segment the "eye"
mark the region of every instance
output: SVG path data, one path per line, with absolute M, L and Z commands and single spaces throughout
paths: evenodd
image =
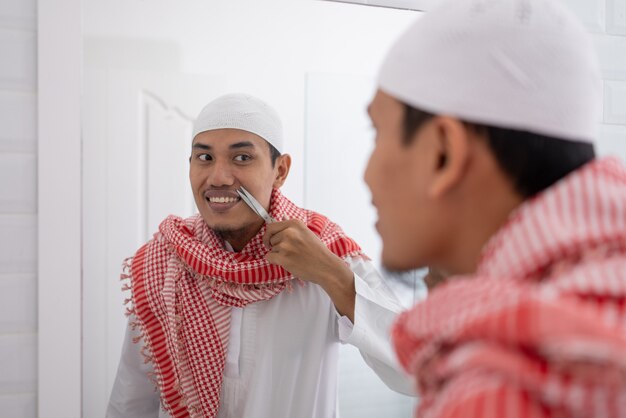
M 200 154 L 196 157 L 200 160 L 203 161 L 208 161 L 212 160 L 212 159 L 211 155 L 207 154 Z
M 249 155 L 245 154 L 240 154 L 234 157 L 234 159 L 235 161 L 242 162 L 248 161 L 252 159 L 253 158 Z

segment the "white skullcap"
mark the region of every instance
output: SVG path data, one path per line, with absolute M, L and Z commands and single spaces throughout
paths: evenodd
M 430 113 L 448 115 L 471 122 L 512 129 L 523 130 L 564 139 L 593 142 L 599 120 L 601 89 L 599 65 L 590 40 L 581 24 L 558 0 L 443 0 L 438 7 L 417 20 L 398 40 L 387 55 L 379 73 L 379 86 L 382 91 L 407 104 Z
M 274 146 L 279 152 L 283 151 L 283 141 L 282 124 L 278 113 L 266 103 L 255 97 L 244 94 L 229 94 L 217 98 L 204 107 L 194 122 L 192 139 L 201 132 L 226 128 L 242 130 L 256 134 Z

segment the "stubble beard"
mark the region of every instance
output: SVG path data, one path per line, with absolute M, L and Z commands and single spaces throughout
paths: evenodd
M 232 245 L 236 251 L 240 251 L 258 232 L 261 229 L 252 224 L 239 227 L 229 227 L 217 225 L 215 227 L 211 228 L 218 237 Z
M 215 228 L 211 228 L 215 233 L 217 235 L 222 239 L 226 241 L 237 240 L 242 238 L 246 234 L 247 228 L 233 228 L 217 226 Z

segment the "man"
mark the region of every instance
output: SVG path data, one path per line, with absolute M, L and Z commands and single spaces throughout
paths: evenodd
M 399 317 L 392 335 L 401 364 L 412 374 L 421 396 L 418 417 L 626 417 L 626 170 L 616 159 L 595 159 L 593 144 L 601 92 L 598 67 L 591 43 L 578 21 L 557 0 L 447 0 L 417 21 L 393 46 L 380 69 L 379 89 L 368 110 L 376 130 L 376 145 L 364 174 L 378 212 L 377 228 L 383 240 L 383 262 L 389 269 L 409 269 L 429 265 L 446 279 L 423 302 Z
M 277 113 L 263 101 L 247 95 L 235 94 L 219 97 L 204 108 L 195 122 L 190 163 L 190 181 L 199 214 L 187 219 L 170 216 L 160 225 L 159 232 L 127 262 L 124 278 L 130 279 L 129 288 L 132 292 L 129 326 L 106 417 L 194 417 L 323 418 L 336 416 L 338 342 L 352 343 L 361 350 L 365 359 L 391 388 L 411 394 L 411 387 L 404 375 L 396 371 L 387 331 L 400 306 L 357 244 L 324 216 L 297 207 L 279 192 L 289 173 L 291 162 L 289 154 L 282 154 L 282 127 Z M 278 222 L 268 225 L 241 200 L 236 190 L 243 185 Z

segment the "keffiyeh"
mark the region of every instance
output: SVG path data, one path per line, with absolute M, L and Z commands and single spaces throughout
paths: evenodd
M 421 418 L 447 417 L 488 418 L 519 416 L 528 417 L 626 417 L 626 171 L 616 159 L 605 159 L 590 163 L 524 204 L 511 216 L 508 222 L 485 246 L 475 275 L 453 278 L 434 290 L 427 300 L 401 316 L 394 327 L 393 338 L 401 364 L 413 375 L 422 399 L 417 415 Z
M 280 266 L 269 264 L 264 257 L 269 250 L 262 241 L 266 226 L 238 253 L 226 251 L 220 238 L 209 228 L 199 214 L 186 219 L 170 216 L 160 225 L 159 232 L 130 259 L 126 263 L 126 270 L 122 277 L 130 280 L 132 306 L 127 313 L 134 314 L 136 321 L 133 326 L 141 329 L 144 346 L 142 352 L 154 367 L 154 379 L 160 391 L 163 408 L 173 417 L 216 417 L 219 406 L 219 399 L 228 344 L 231 307 L 243 307 L 250 303 L 268 300 L 285 290 L 295 278 Z M 344 234 L 340 227 L 321 215 L 297 207 L 275 189 L 272 194 L 270 213 L 275 219 L 298 219 L 304 222 L 334 254 L 340 257 L 363 256 L 360 247 Z

